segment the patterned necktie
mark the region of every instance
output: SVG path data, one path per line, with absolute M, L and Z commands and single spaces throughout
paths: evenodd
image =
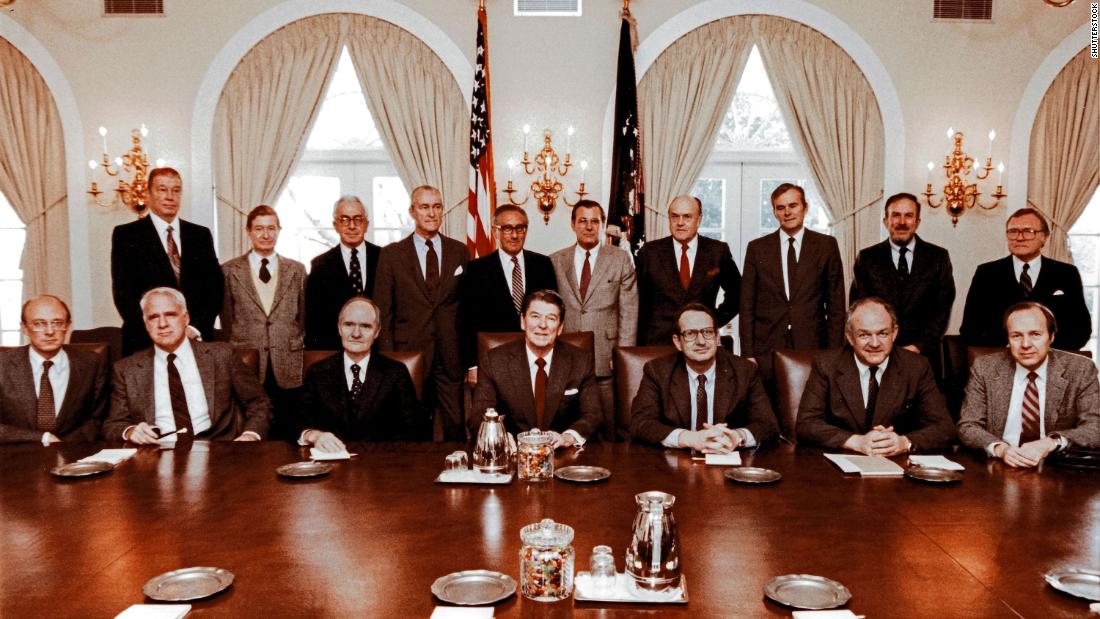
M 689 289 L 691 277 L 690 266 L 688 256 L 688 243 L 682 243 L 682 248 L 680 260 L 679 271 L 680 282 L 684 290 Z
M 179 371 L 175 364 L 178 355 L 170 352 L 167 356 L 167 368 L 169 392 L 175 425 L 177 430 L 186 429 L 188 436 L 193 436 L 193 429 L 185 392 Z
M 586 250 L 585 255 L 584 262 L 581 273 L 579 291 L 582 302 L 586 298 L 591 279 L 590 250 Z
M 173 226 L 169 225 L 166 230 L 167 234 L 166 242 L 167 248 L 167 252 L 171 267 L 177 282 L 179 284 L 181 272 L 181 258 L 178 247 L 173 236 Z
M 514 307 L 518 315 L 521 311 L 524 295 L 523 278 L 522 273 L 517 256 L 512 256 L 511 261 L 513 265 L 511 275 L 511 294 Z
M 879 384 L 876 376 L 879 366 L 869 366 L 870 372 L 868 386 L 866 410 L 866 421 L 867 429 L 870 430 L 873 426 L 873 418 L 879 390 Z
M 261 266 L 259 272 L 259 277 L 260 281 L 266 284 L 271 281 L 271 274 L 268 268 L 269 261 L 266 257 L 261 260 Z
M 544 424 L 545 410 L 545 400 L 548 378 L 547 372 L 545 370 L 546 362 L 544 358 L 538 357 L 535 361 L 537 368 L 534 384 L 534 394 L 536 421 L 536 427 L 542 429 L 546 429 Z
M 45 360 L 42 365 L 42 372 L 39 389 L 39 395 L 37 403 L 37 422 L 38 430 L 42 432 L 53 432 L 56 424 L 56 416 L 54 396 L 51 383 L 49 379 L 49 371 L 53 364 L 52 360 Z
M 357 400 L 363 388 L 363 384 L 360 378 L 360 373 L 361 367 L 357 364 L 352 364 L 351 369 L 353 377 L 351 388 L 351 397 L 353 400 Z
M 1022 406 L 1021 433 L 1019 443 L 1021 445 L 1039 439 L 1039 429 L 1040 425 L 1039 416 L 1040 407 L 1038 391 L 1036 381 L 1037 373 L 1033 371 L 1027 374 L 1028 382 L 1024 394 Z
M 697 378 L 696 399 L 696 408 L 695 431 L 701 429 L 704 422 L 707 418 L 708 408 L 707 404 L 708 402 L 706 390 L 706 385 L 707 379 L 705 375 L 700 374 Z
M 901 247 L 899 250 L 899 257 L 897 267 L 898 274 L 903 278 L 909 276 L 909 269 L 906 254 L 908 251 L 908 247 Z
M 796 241 L 794 237 L 788 237 L 787 262 L 788 296 L 790 300 L 794 289 L 797 266 L 797 257 L 795 245 Z
M 425 282 L 430 293 L 434 296 L 439 282 L 439 260 L 432 241 L 429 239 L 425 241 L 427 249 L 425 264 Z
M 1033 287 L 1033 282 L 1029 273 L 1029 266 L 1031 265 L 1025 263 L 1023 266 L 1019 282 L 1029 296 L 1032 291 Z
M 352 248 L 349 263 L 349 276 L 351 284 L 355 291 L 356 295 L 363 295 L 364 286 L 362 276 L 362 270 L 358 256 L 358 248 Z

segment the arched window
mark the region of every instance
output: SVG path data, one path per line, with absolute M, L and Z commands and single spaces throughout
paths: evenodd
M 1100 188 L 1093 195 L 1088 206 L 1069 231 L 1069 243 L 1074 263 L 1077 267 L 1083 280 L 1085 300 L 1092 320 L 1092 338 L 1084 349 L 1091 351 L 1094 359 L 1100 364 L 1100 347 L 1098 343 L 1100 339 L 1100 319 L 1097 314 L 1100 309 Z
M 0 320 L 0 345 L 9 346 L 16 346 L 20 344 L 20 315 L 23 281 L 23 272 L 20 268 L 22 253 L 26 235 L 25 226 L 3 194 L 0 192 Z

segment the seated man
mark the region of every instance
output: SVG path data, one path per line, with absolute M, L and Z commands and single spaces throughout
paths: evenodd
M 552 431 L 554 448 L 583 445 L 598 428 L 601 418 L 601 408 L 592 355 L 576 347 L 556 340 L 563 330 L 565 308 L 563 299 L 553 290 L 540 290 L 527 295 L 522 306 L 521 326 L 524 332 L 524 339 L 499 346 L 488 351 L 480 361 L 478 381 L 473 399 L 473 413 L 469 420 L 475 438 L 482 413 L 491 407 L 503 416 L 504 425 L 509 432 L 522 432 L 535 428 Z
M 977 358 L 971 370 L 958 428 L 959 437 L 964 445 L 978 449 L 1015 467 L 1034 467 L 1051 452 L 1064 449 L 1071 445 L 1088 448 L 1100 448 L 1100 386 L 1096 367 L 1090 359 L 1050 348 L 1058 330 L 1055 316 L 1047 307 L 1036 302 L 1021 302 L 1009 308 L 1003 322 L 1008 335 L 1008 350 Z
M 202 439 L 252 441 L 261 440 L 267 433 L 271 417 L 270 404 L 254 372 L 250 372 L 239 359 L 229 344 L 191 341 L 186 336 L 190 320 L 184 295 L 174 288 L 158 287 L 150 290 L 141 297 L 140 305 L 146 329 L 155 346 L 118 361 L 113 373 L 111 405 L 107 420 L 103 425 L 103 435 L 108 440 L 123 440 L 143 445 L 156 444 L 159 437 L 177 431 L 183 437 Z
M 344 441 L 389 441 L 427 438 L 425 430 L 430 430 L 428 419 L 420 407 L 412 380 L 405 365 L 379 354 L 372 354 L 372 347 L 380 332 L 380 313 L 376 304 L 366 297 L 355 296 L 345 303 L 338 316 L 338 331 L 344 352 L 326 358 L 310 367 L 305 376 L 299 409 L 301 415 L 299 445 L 314 445 L 323 451 L 340 452 L 345 449 Z
M 936 450 L 948 447 L 956 432 L 927 360 L 921 355 L 902 348 L 894 348 L 898 327 L 894 310 L 884 301 L 876 297 L 865 297 L 851 304 L 847 313 L 845 333 L 849 346 L 824 354 L 815 360 L 800 403 L 796 427 L 799 442 L 827 449 L 843 448 L 869 455 L 891 456 L 916 450 Z
M 0 351 L 0 442 L 40 442 L 45 445 L 60 441 L 95 441 L 107 407 L 107 359 L 93 353 L 63 346 L 72 323 L 67 304 L 54 295 L 42 295 L 26 301 L 22 309 L 21 331 L 29 339 L 29 345 Z
M 713 310 L 699 303 L 691 303 L 681 308 L 676 319 L 677 328 L 671 339 L 679 352 L 650 361 L 645 365 L 639 390 L 632 404 L 631 435 L 633 439 L 674 448 L 689 448 L 705 453 L 728 453 L 736 449 L 766 443 L 778 434 L 777 422 L 755 365 L 720 348 Z

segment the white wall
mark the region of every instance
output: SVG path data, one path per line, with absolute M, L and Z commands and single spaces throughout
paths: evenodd
M 889 75 L 900 101 L 905 137 L 901 178 L 888 178 L 886 186 L 922 190 L 927 160 L 939 162 L 948 149 L 945 130 L 949 125 L 968 133 L 967 145 L 984 154 L 984 136 L 991 127 L 998 132 L 993 158 L 1009 161 L 1014 119 L 1033 75 L 1047 56 L 1088 21 L 1088 4 L 1080 1 L 1065 9 L 1046 8 L 1039 0 L 996 0 L 993 24 L 931 22 L 931 0 L 806 0 L 842 22 L 868 46 Z M 192 143 L 193 117 L 204 79 L 216 58 L 249 24 L 272 9 L 286 8 L 281 0 L 165 0 L 166 17 L 140 18 L 103 18 L 99 1 L 21 0 L 1 20 L 13 20 L 49 53 L 68 81 L 76 106 L 79 136 L 66 144 L 82 143 L 83 150 L 67 153 L 77 163 L 100 156 L 99 124 L 109 127 L 112 151 L 120 151 L 129 129 L 143 122 L 150 126 L 149 150 L 189 174 L 195 164 Z M 614 85 L 618 0 L 587 0 L 581 18 L 518 18 L 511 15 L 512 0 L 488 0 L 496 164 L 503 180 L 506 159 L 522 150 L 521 125 L 562 130 L 575 125 L 574 154 L 590 161 L 589 188 L 598 197 L 605 192 L 597 171 L 603 169 L 604 122 Z M 109 240 L 112 227 L 133 217 L 127 212 L 88 205 L 83 194 L 70 196 L 75 236 L 86 234 L 86 254 L 72 256 L 75 266 L 90 265 L 90 275 L 73 281 L 73 295 L 88 312 L 76 317 L 78 327 L 119 323 L 110 298 Z M 976 266 L 1005 253 L 1001 230 L 1006 208 L 965 214 L 955 229 L 943 212 L 925 210 L 922 236 L 951 249 L 960 295 L 951 329 L 957 328 L 966 286 Z M 472 0 L 363 0 L 357 4 L 366 12 L 396 4 L 428 21 L 472 62 L 476 3 Z M 633 8 L 643 41 L 664 23 L 696 5 L 715 6 L 723 3 L 686 0 L 635 0 Z M 569 243 L 568 209 L 558 208 L 548 227 L 538 218 L 528 241 L 530 248 L 547 252 Z M 183 212 L 204 222 L 213 211 L 192 190 Z M 1022 205 L 1023 195 L 1012 195 L 1012 205 Z

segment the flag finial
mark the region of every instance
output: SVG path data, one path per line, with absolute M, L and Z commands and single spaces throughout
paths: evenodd
M 485 0 L 479 0 L 479 10 L 484 10 L 485 8 Z

